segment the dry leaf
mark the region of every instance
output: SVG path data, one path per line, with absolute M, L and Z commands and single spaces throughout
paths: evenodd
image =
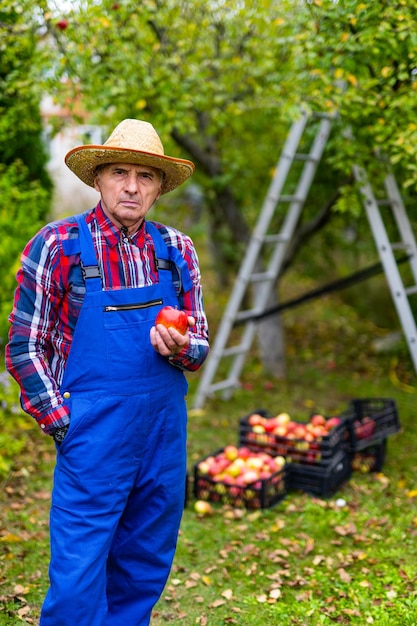
M 266 594 L 261 594 L 256 597 L 256 599 L 259 603 L 263 603 L 267 602 L 267 598 Z
M 345 569 L 341 568 L 340 567 L 337 571 L 342 582 L 349 583 L 351 582 L 351 577 Z
M 225 604 L 225 602 L 226 601 L 220 599 L 213 601 L 210 605 L 209 604 L 210 608 L 217 608 Z
M 231 589 L 227 589 L 221 593 L 222 597 L 226 598 L 227 600 L 231 600 L 233 597 L 233 593 Z

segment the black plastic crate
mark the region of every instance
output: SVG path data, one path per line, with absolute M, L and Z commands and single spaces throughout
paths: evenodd
M 349 433 L 346 419 L 342 416 L 333 416 L 340 419 L 340 423 L 332 428 L 328 433 L 308 441 L 292 434 L 292 438 L 278 435 L 273 432 L 263 431 L 250 424 L 251 417 L 258 414 L 267 421 L 266 428 L 269 422 L 275 418 L 264 409 L 255 411 L 240 419 L 239 426 L 239 445 L 249 447 L 255 450 L 262 450 L 273 456 L 281 455 L 285 457 L 288 462 L 315 465 L 322 467 L 331 463 L 337 453 L 346 446 L 349 440 Z M 309 423 L 291 420 L 294 423 L 303 428 Z
M 380 442 L 373 444 L 362 449 L 351 453 L 351 461 L 352 471 L 364 473 L 377 472 L 382 471 L 386 456 L 387 446 L 387 440 L 385 439 Z
M 397 433 L 400 429 L 400 425 L 397 407 L 395 400 L 386 398 L 368 398 L 364 399 L 355 399 L 351 401 L 346 411 L 342 413 L 342 417 L 346 418 L 350 437 L 350 449 L 352 453 L 379 443 L 390 435 Z
M 288 472 L 288 490 L 300 491 L 326 498 L 335 494 L 344 483 L 350 479 L 352 471 L 351 466 L 351 457 L 345 448 L 342 447 L 327 466 L 323 467 L 312 465 L 308 466 L 296 463 L 291 463 Z
M 224 450 L 223 448 L 199 460 L 194 467 L 194 495 L 197 500 L 205 500 L 225 504 L 229 504 L 235 507 L 240 507 L 244 506 L 249 509 L 257 509 L 270 508 L 280 502 L 287 494 L 287 464 L 277 471 L 264 478 L 259 478 L 253 482 L 245 484 L 234 482 L 232 477 L 228 480 L 216 480 L 211 476 L 206 473 L 201 473 L 199 469 L 200 464 L 212 456 L 216 456 Z

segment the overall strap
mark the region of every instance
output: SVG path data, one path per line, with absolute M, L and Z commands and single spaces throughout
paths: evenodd
M 82 214 L 75 217 L 79 227 L 79 236 L 81 263 L 81 269 L 83 277 L 85 281 L 87 291 L 102 291 L 102 284 L 100 271 L 97 260 L 96 253 L 94 248 L 92 236 L 87 224 L 85 217 L 86 214 Z
M 155 250 L 155 261 L 159 276 L 160 282 L 168 280 L 172 283 L 172 269 L 170 260 L 168 247 L 158 229 L 154 223 L 146 220 L 146 231 L 152 238 Z

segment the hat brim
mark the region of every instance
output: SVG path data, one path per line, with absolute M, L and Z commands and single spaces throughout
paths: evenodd
M 151 153 L 123 148 L 104 147 L 99 145 L 87 145 L 74 148 L 69 151 L 65 158 L 65 163 L 74 174 L 89 186 L 94 187 L 94 181 L 97 167 L 104 164 L 117 163 L 129 163 L 154 167 L 163 171 L 165 175 L 161 189 L 161 194 L 171 191 L 179 186 L 193 174 L 194 164 L 190 161 L 167 156 L 158 155 Z

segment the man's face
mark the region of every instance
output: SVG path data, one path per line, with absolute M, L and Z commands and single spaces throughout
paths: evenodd
M 134 233 L 139 227 L 149 210 L 160 195 L 162 180 L 162 174 L 160 170 L 148 166 L 120 163 L 104 165 L 97 174 L 94 183 L 95 188 L 100 194 L 103 211 L 117 227 L 125 226 L 130 234 Z

